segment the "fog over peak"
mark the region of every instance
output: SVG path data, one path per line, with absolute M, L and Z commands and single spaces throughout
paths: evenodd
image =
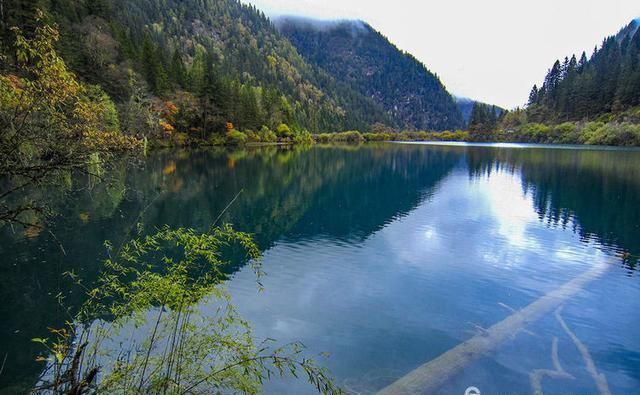
M 550 64 L 556 59 L 575 53 L 589 52 L 606 37 L 614 34 L 640 15 L 640 3 L 636 0 L 546 0 L 515 2 L 508 0 L 418 2 L 414 0 L 398 0 L 394 2 L 378 2 L 367 0 L 239 0 L 255 5 L 275 20 L 280 15 L 297 15 L 310 17 L 317 20 L 334 21 L 344 18 L 351 20 L 364 20 L 385 36 L 399 48 L 412 54 L 438 74 L 450 92 L 509 108 L 524 105 L 533 85 L 543 81 Z M 523 19 L 536 22 L 532 24 L 522 23 Z
M 322 32 L 329 31 L 339 28 L 343 28 L 347 27 L 351 29 L 352 34 L 357 34 L 367 32 L 369 27 L 367 23 L 361 20 L 353 19 L 323 19 L 297 15 L 282 15 L 270 17 L 277 29 L 281 29 L 287 25 L 310 30 Z

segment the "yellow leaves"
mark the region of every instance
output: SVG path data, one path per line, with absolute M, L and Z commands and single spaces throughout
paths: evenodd
M 38 237 L 42 232 L 44 228 L 42 226 L 38 225 L 30 225 L 25 228 L 23 232 L 24 236 L 30 239 L 34 239 Z
M 90 213 L 88 212 L 83 212 L 79 214 L 79 217 L 82 222 L 86 224 L 87 223 L 89 222 L 90 218 Z
M 272 55 L 268 55 L 267 57 L 267 61 L 272 70 L 275 71 L 277 64 L 277 59 L 276 57 Z
M 160 120 L 159 123 L 165 135 L 169 135 L 169 136 L 175 132 L 175 128 L 170 124 L 164 120 Z
M 13 74 L 9 74 L 7 75 L 0 75 L 0 110 L 4 112 L 10 113 L 12 112 L 18 114 L 31 106 L 33 99 L 31 95 L 25 92 L 25 88 L 29 85 L 27 81 Z
M 153 102 L 152 107 L 152 111 L 156 114 L 159 119 L 157 124 L 160 126 L 160 130 L 164 135 L 166 137 L 170 137 L 176 132 L 176 128 L 173 124 L 175 123 L 175 118 L 179 111 L 178 106 L 174 102 L 170 101 L 165 101 L 158 99 Z
M 100 151 L 108 151 L 112 152 L 117 151 L 124 151 L 138 149 L 142 147 L 142 143 L 140 140 L 130 136 L 126 136 L 118 132 L 109 132 L 93 130 L 85 130 L 83 134 L 84 139 L 83 144 L 87 149 L 95 152 Z
M 0 76 L 0 80 L 4 84 L 6 84 L 10 87 L 15 90 L 22 89 L 24 85 L 23 80 L 16 75 L 14 74 L 10 74 L 6 76 Z
M 168 118 L 173 118 L 179 111 L 179 110 L 176 104 L 171 101 L 167 101 L 166 103 L 165 101 L 165 112 L 164 116 Z
M 184 180 L 178 177 L 173 179 L 175 180 L 171 184 L 170 182 L 169 188 L 172 193 L 176 194 L 180 192 L 184 186 Z
M 187 144 L 188 140 L 188 135 L 185 133 L 175 133 L 173 136 L 173 140 L 177 146 L 184 146 Z
M 175 173 L 177 169 L 177 166 L 175 161 L 171 161 L 164 167 L 163 172 L 163 174 L 166 175 L 170 175 Z

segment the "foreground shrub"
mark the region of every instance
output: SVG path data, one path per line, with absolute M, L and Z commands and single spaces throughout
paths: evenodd
M 86 393 L 149 394 L 239 393 L 257 394 L 262 392 L 262 384 L 273 377 L 303 375 L 321 394 L 342 394 L 325 371 L 303 355 L 304 346 L 298 343 L 277 347 L 271 339 L 257 343 L 249 325 L 237 312 L 224 285 L 230 263 L 223 258 L 223 251 L 231 249 L 249 263 L 259 279 L 262 274 L 259 261 L 260 251 L 249 235 L 225 226 L 202 233 L 189 229 L 173 229 L 165 227 L 153 234 L 139 237 L 117 248 L 105 242 L 110 258 L 105 261 L 95 288 L 90 289 L 73 273 L 67 273 L 86 293 L 86 301 L 63 329 L 51 329 L 52 338 L 34 338 L 48 356 L 39 358 L 47 366 L 34 393 L 76 394 Z M 210 313 L 201 307 L 204 302 L 215 307 Z
M 15 36 L 14 45 L 17 61 L 0 72 L 0 178 L 4 179 L 0 186 L 0 223 L 15 223 L 30 226 L 24 215 L 44 214 L 46 204 L 25 199 L 11 200 L 16 192 L 23 192 L 31 188 L 39 188 L 61 177 L 67 177 L 71 171 L 84 169 L 88 163 L 109 163 L 118 151 L 138 151 L 143 147 L 142 140 L 120 134 L 120 124 L 115 105 L 101 88 L 83 83 L 67 66 L 56 50 L 59 33 L 55 28 L 44 24 L 44 16 L 39 13 L 33 34 L 25 35 L 17 28 L 13 29 Z

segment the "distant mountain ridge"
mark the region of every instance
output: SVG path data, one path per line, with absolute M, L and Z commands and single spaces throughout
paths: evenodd
M 275 26 L 296 48 L 306 61 L 318 67 L 356 91 L 380 104 L 396 126 L 405 129 L 425 129 L 440 130 L 460 128 L 464 125 L 463 118 L 453 98 L 436 75 L 431 72 L 413 56 L 400 50 L 385 37 L 365 22 L 350 20 L 322 21 L 300 17 L 284 16 L 274 20 Z
M 622 39 L 627 36 L 632 37 L 637 32 L 640 27 L 640 18 L 635 18 L 625 27 L 618 33 L 617 38 Z
M 465 125 L 468 125 L 469 121 L 470 121 L 474 105 L 475 105 L 476 101 L 472 99 L 465 97 L 461 97 L 455 96 L 454 98 L 463 118 Z

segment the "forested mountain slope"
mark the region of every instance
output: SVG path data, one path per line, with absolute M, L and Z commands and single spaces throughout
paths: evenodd
M 607 37 L 589 58 L 584 51 L 579 58 L 574 55 L 570 58 L 566 57 L 563 61 L 557 60 L 549 71 L 541 87 L 534 86 L 529 99 L 529 115 L 531 119 L 545 121 L 574 121 L 586 119 L 593 119 L 605 113 L 618 113 L 640 104 L 640 29 L 640 20 L 635 19 L 615 36 Z
M 484 123 L 487 121 L 496 123 L 499 119 L 502 113 L 506 113 L 506 110 L 497 106 L 477 101 L 470 98 L 462 97 L 454 97 L 457 105 L 462 115 L 464 123 L 464 128 L 467 129 L 473 124 Z
M 258 130 L 263 124 L 273 129 L 283 122 L 297 129 L 307 129 L 314 132 L 353 129 L 367 130 L 372 123 L 393 124 L 379 105 L 305 61 L 287 39 L 280 35 L 266 16 L 254 7 L 243 4 L 236 0 L 60 0 L 54 1 L 4 0 L 6 12 L 2 16 L 3 51 L 11 55 L 12 26 L 19 26 L 28 34 L 35 22 L 36 9 L 44 9 L 49 21 L 57 24 L 62 34 L 59 46 L 64 59 L 79 76 L 89 83 L 100 85 L 119 105 L 123 129 L 132 132 L 141 131 L 139 107 L 148 107 L 144 99 L 158 97 L 177 106 L 177 113 L 171 115 L 173 126 L 183 132 L 205 135 L 223 131 L 230 122 L 240 129 Z
M 432 129 L 439 130 L 459 128 L 463 126 L 464 122 L 455 102 L 436 75 L 432 73 L 419 61 L 411 55 L 400 50 L 369 25 L 360 21 L 320 21 L 294 17 L 282 17 L 275 22 L 279 30 L 292 42 L 307 61 L 318 66 L 338 80 L 347 84 L 352 88 L 383 106 L 388 115 L 393 118 L 400 127 L 407 129 Z

